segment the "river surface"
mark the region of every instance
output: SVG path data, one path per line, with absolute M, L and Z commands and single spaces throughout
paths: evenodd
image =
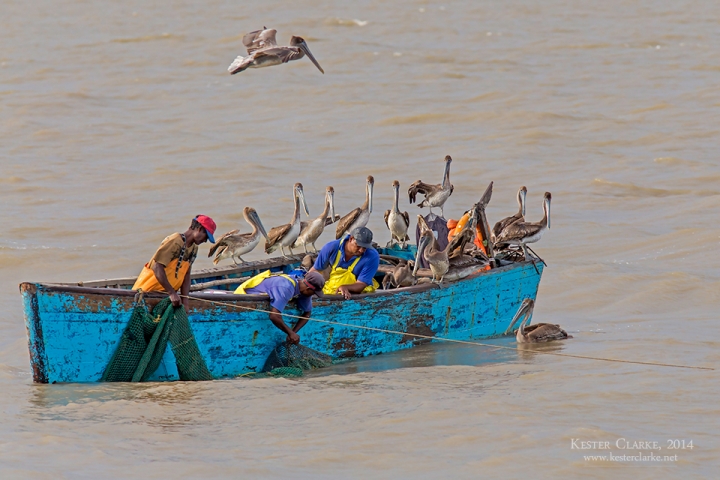
M 369 224 L 379 244 L 389 240 L 381 212 L 390 207 L 392 180 L 400 180 L 402 192 L 413 180 L 440 182 L 444 155 L 451 154 L 453 192 L 444 213 L 455 218 L 475 202 L 491 179 L 496 187 L 487 212 L 492 222 L 515 212 L 517 188 L 528 186 L 528 219 L 541 220 L 543 192 L 553 192 L 551 228 L 535 249 L 547 262 L 533 321 L 559 323 L 576 338 L 539 350 L 643 362 L 717 367 L 720 359 L 719 293 L 720 115 L 720 3 L 707 1 L 404 1 L 124 2 L 66 0 L 0 3 L 0 199 L 3 221 L 0 245 L 0 478 L 145 478 L 717 478 L 720 455 L 719 371 L 609 362 L 467 346 L 438 345 L 347 363 L 304 378 L 128 385 L 33 385 L 18 285 L 21 281 L 75 281 L 136 275 L 167 233 L 183 231 L 196 213 L 214 216 L 219 232 L 246 228 L 240 212 L 253 205 L 267 227 L 286 223 L 292 214 L 291 187 L 302 181 L 313 217 L 322 209 L 325 185 L 334 185 L 340 215 L 363 203 L 365 176 L 376 178 L 374 211 Z M 242 50 L 242 35 L 265 25 L 278 30 L 278 43 L 302 35 L 326 72 L 324 76 L 307 60 L 230 76 L 225 69 Z M 639 455 L 664 459 L 586 460 L 585 455 Z M 212 267 L 204 244 L 195 268 Z M 401 196 L 401 207 L 413 216 L 422 211 Z M 493 341 L 514 348 L 513 338 Z

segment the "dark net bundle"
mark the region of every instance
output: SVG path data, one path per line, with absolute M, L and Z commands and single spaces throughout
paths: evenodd
M 180 379 L 188 381 L 209 380 L 213 379 L 200 352 L 183 306 L 173 307 L 168 297 L 158 303 L 150 314 L 142 300 L 137 303 L 115 353 L 105 371 L 101 381 L 116 382 L 131 382 L 146 381 L 157 370 L 169 342 L 174 354 Z
M 297 377 L 302 376 L 304 371 L 312 370 L 329 366 L 334 363 L 332 357 L 302 345 L 289 344 L 285 342 L 279 345 L 271 352 L 264 365 L 261 373 L 250 375 L 254 378 L 260 378 L 272 376 L 293 377 Z

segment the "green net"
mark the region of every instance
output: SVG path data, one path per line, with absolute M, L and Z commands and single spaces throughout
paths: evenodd
M 118 346 L 100 381 L 115 382 L 137 382 L 146 381 L 157 370 L 169 342 L 174 354 L 180 379 L 188 381 L 211 380 L 213 379 L 200 352 L 190 326 L 188 318 L 183 306 L 173 307 L 170 301 L 168 297 L 159 302 L 150 314 L 142 301 L 136 305 Z
M 242 375 L 254 378 L 277 377 L 298 377 L 303 376 L 304 371 L 312 370 L 329 366 L 335 363 L 331 356 L 322 353 L 302 345 L 289 344 L 285 342 L 277 346 L 271 353 L 267 359 L 261 372 Z

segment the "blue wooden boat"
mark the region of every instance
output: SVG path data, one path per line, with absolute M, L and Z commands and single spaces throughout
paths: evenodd
M 300 332 L 302 344 L 336 358 L 359 357 L 394 351 L 433 341 L 412 334 L 461 340 L 481 339 L 502 335 L 524 298 L 536 298 L 543 264 L 523 261 L 485 271 L 476 267 L 457 280 L 444 282 L 441 286 L 429 283 L 359 295 L 347 301 L 338 295 L 314 299 L 313 318 L 341 324 L 310 321 Z M 134 305 L 133 277 L 71 284 L 21 283 L 20 288 L 23 300 L 33 378 L 38 383 L 99 381 L 120 340 Z M 269 301 L 264 295 L 235 295 L 231 293 L 243 279 L 267 269 L 287 272 L 298 266 L 300 257 L 290 259 L 276 258 L 235 266 L 214 268 L 192 273 L 193 288 L 211 287 L 191 293 L 189 319 L 200 350 L 214 378 L 232 377 L 249 372 L 259 372 L 270 353 L 286 336 L 270 323 L 267 313 L 237 308 L 241 307 L 269 311 Z M 178 374 L 169 345 L 161 365 L 152 380 L 178 380 Z M 405 251 L 381 249 L 381 253 L 412 258 L 415 252 L 413 247 Z M 165 295 L 147 293 L 146 300 L 151 307 Z M 300 314 L 294 308 L 288 307 L 285 313 Z M 404 334 L 382 332 L 377 330 L 400 332 Z

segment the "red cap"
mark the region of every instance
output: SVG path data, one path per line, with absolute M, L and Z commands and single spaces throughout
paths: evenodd
M 210 243 L 215 243 L 214 237 L 213 235 L 216 229 L 216 225 L 212 218 L 204 215 L 199 215 L 194 219 L 205 228 Z

